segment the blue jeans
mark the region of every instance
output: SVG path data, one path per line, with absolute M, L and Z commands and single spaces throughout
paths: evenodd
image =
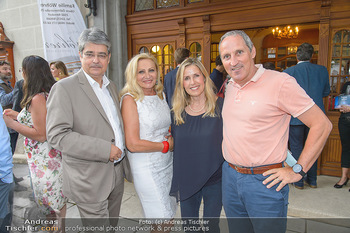
M 203 220 L 209 224 L 203 224 L 204 228 L 209 229 L 209 232 L 220 232 L 219 223 L 219 219 L 222 208 L 222 184 L 221 179 L 219 182 L 211 185 L 205 186 L 199 191 L 195 194 L 189 198 L 180 202 L 181 214 L 182 219 L 188 223 L 183 225 L 185 232 L 203 232 L 201 227 L 197 224 L 190 224 L 189 220 L 193 221 L 199 220 L 199 209 L 201 204 L 202 198 L 204 203 L 203 214 Z
M 293 156 L 296 160 L 298 160 L 303 149 L 309 130 L 308 126 L 302 125 L 290 125 L 289 136 L 289 146 Z M 317 159 L 316 161 L 309 170 L 306 174 L 307 174 L 305 178 L 304 178 L 308 184 L 317 186 Z M 297 182 L 294 183 L 296 186 L 303 187 L 303 178 Z
M 12 219 L 13 197 L 14 186 L 14 182 L 10 183 L 4 183 L 0 178 L 0 232 L 2 233 L 6 232 L 5 233 L 9 232 L 9 230 L 7 230 L 6 226 L 11 226 Z
M 267 178 L 260 174 L 255 175 L 238 173 L 235 169 L 231 168 L 227 162 L 225 161 L 223 165 L 222 183 L 223 189 L 222 193 L 223 195 L 223 204 L 229 226 L 230 233 L 237 232 L 259 232 L 263 233 L 268 232 L 276 232 L 280 233 L 286 231 L 286 221 L 288 205 L 289 186 L 287 185 L 278 192 L 276 191 L 277 185 L 274 186 L 269 189 L 261 182 Z

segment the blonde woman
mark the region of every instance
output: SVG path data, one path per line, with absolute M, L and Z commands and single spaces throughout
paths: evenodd
M 171 194 L 179 197 L 181 208 L 181 214 L 182 218 L 198 220 L 199 216 L 199 210 L 202 200 L 204 204 L 203 214 L 203 218 L 208 220 L 205 231 L 216 232 L 220 232 L 219 225 L 219 219 L 222 207 L 221 188 L 221 175 L 223 159 L 221 147 L 223 135 L 223 124 L 221 114 L 223 99 L 216 96 L 213 90 L 214 85 L 207 72 L 201 62 L 196 59 L 188 58 L 180 65 L 177 75 L 175 90 L 172 102 L 173 106 L 173 115 L 172 134 L 174 138 L 174 167 Z M 194 231 L 199 232 L 200 226 L 195 224 L 190 225 L 191 221 L 186 221 L 188 229 L 194 229 Z
M 67 68 L 65 64 L 61 61 L 55 61 L 50 63 L 50 69 L 52 74 L 56 81 L 58 81 L 69 76 Z
M 125 74 L 126 78 L 126 84 L 121 92 L 122 97 L 121 102 L 121 109 L 124 125 L 126 145 L 135 187 L 143 207 L 144 217 L 149 218 L 165 218 L 170 219 L 174 217 L 176 210 L 176 199 L 169 194 L 173 168 L 172 162 L 173 138 L 168 136 L 168 131 L 171 123 L 170 110 L 167 104 L 163 91 L 163 87 L 160 81 L 160 75 L 156 59 L 150 54 L 143 53 L 137 55 L 130 60 L 126 68 Z

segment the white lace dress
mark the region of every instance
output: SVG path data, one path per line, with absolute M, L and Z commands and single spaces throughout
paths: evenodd
M 128 156 L 134 181 L 134 185 L 142 205 L 145 218 L 173 218 L 176 212 L 177 204 L 175 198 L 169 195 L 171 185 L 173 170 L 173 156 L 172 152 L 164 153 L 160 152 L 142 153 L 134 153 L 128 152 Z M 145 96 L 143 100 L 136 101 L 140 125 L 140 139 L 156 142 L 161 142 L 167 139 L 165 137 L 168 133 L 169 127 L 171 123 L 170 110 L 165 99 L 161 100 L 157 95 L 152 96 Z

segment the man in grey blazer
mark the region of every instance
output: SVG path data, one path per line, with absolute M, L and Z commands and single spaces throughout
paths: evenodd
M 70 77 L 57 82 L 51 90 L 47 103 L 47 137 L 49 144 L 62 152 L 63 176 L 63 193 L 76 203 L 83 221 L 83 225 L 91 225 L 91 221 L 86 219 L 104 219 L 102 224 L 108 224 L 108 218 L 119 217 L 120 208 L 124 187 L 124 177 L 128 170 L 128 163 L 124 153 L 125 148 L 123 126 L 119 105 L 116 86 L 105 75 L 111 56 L 110 50 L 111 44 L 106 34 L 97 28 L 83 30 L 78 40 L 80 57 L 82 69 Z

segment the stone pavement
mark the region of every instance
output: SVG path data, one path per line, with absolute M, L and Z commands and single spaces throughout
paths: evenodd
M 350 198 L 349 185 L 338 190 L 332 187 L 338 181 L 338 177 L 322 176 L 318 176 L 318 189 L 313 189 L 306 187 L 302 191 L 291 186 L 290 191 L 288 215 L 288 232 L 308 233 L 315 232 L 335 233 L 350 232 Z M 28 168 L 26 164 L 18 164 L 23 162 L 22 155 L 16 155 L 14 171 L 17 177 L 23 176 L 24 180 L 20 184 L 28 188 L 28 191 L 15 192 L 14 205 L 14 216 L 12 226 L 23 227 L 26 219 L 35 219 L 36 213 L 35 203 L 30 198 L 32 192 L 30 186 L 30 182 L 28 174 Z M 121 210 L 121 217 L 125 219 L 130 219 L 133 221 L 143 217 L 141 205 L 132 183 L 126 181 Z M 79 213 L 73 202 L 68 202 L 67 218 L 79 218 Z M 225 222 L 225 215 L 222 210 L 221 233 L 228 232 Z M 13 232 L 33 232 L 29 230 L 23 231 L 13 228 Z M 175 218 L 180 218 L 179 207 Z M 146 232 L 148 231 L 134 230 L 132 232 Z

